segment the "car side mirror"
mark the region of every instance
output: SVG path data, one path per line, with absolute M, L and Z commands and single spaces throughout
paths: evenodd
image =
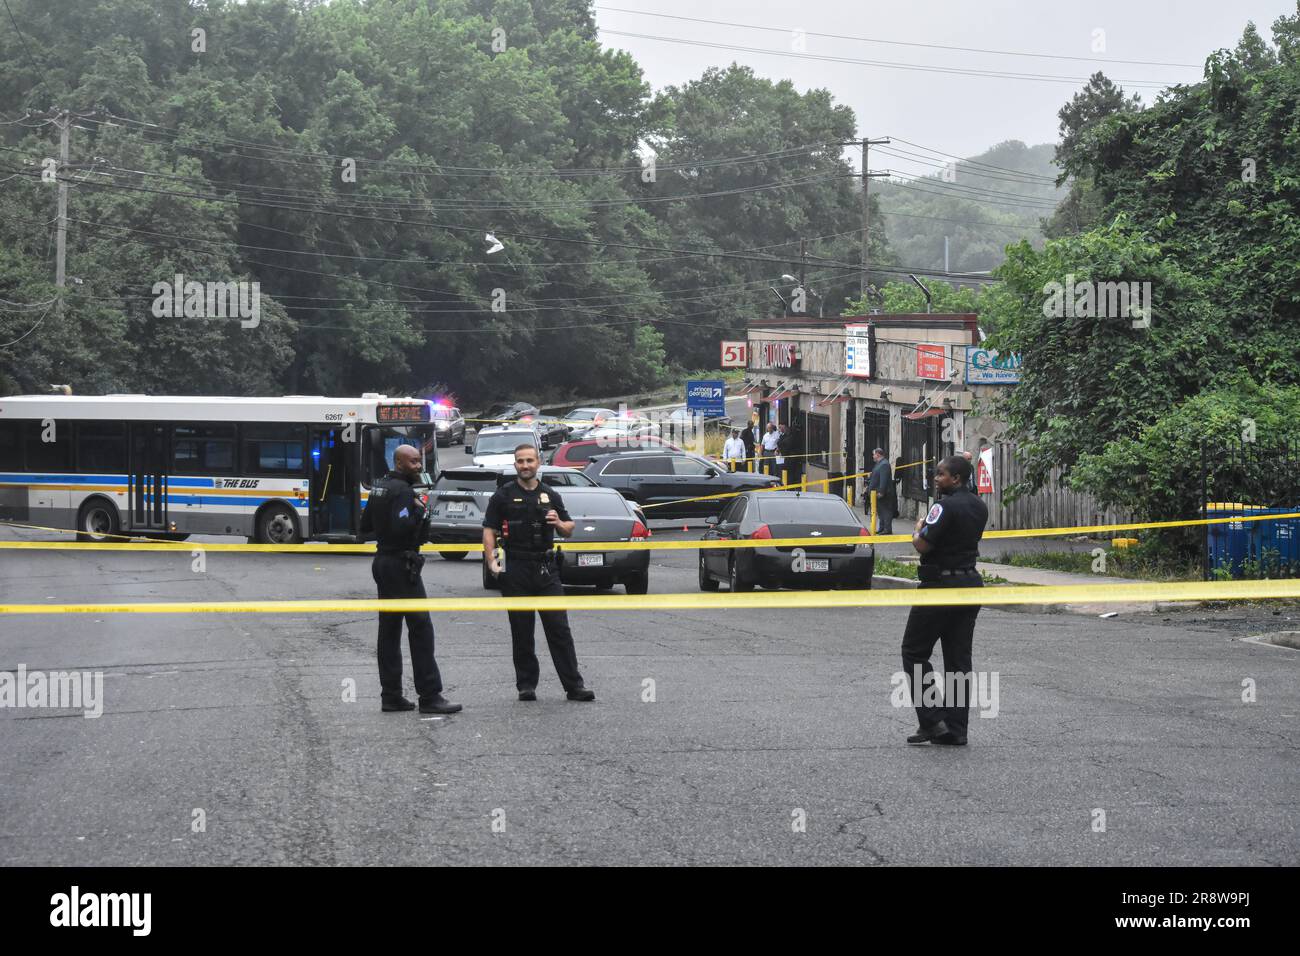
M 711 527 L 716 526 L 719 522 L 719 518 L 716 516 L 710 516 L 705 519 L 705 524 Z

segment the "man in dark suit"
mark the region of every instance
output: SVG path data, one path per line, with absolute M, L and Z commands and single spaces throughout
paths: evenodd
M 867 484 L 867 498 L 864 504 L 866 513 L 870 515 L 870 493 L 874 490 L 877 494 L 876 510 L 877 514 L 877 525 L 872 531 L 877 534 L 892 534 L 892 522 L 897 513 L 897 500 L 892 471 L 883 449 L 877 447 L 873 452 L 874 465 Z
M 744 444 L 746 461 L 738 464 L 737 470 L 748 471 L 752 466 L 755 454 L 755 426 L 748 424 L 741 430 L 740 435 L 741 440 Z

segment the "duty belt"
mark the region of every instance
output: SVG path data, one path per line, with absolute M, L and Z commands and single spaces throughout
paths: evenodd
M 506 549 L 506 554 L 507 558 L 519 558 L 537 560 L 543 560 L 552 557 L 556 553 L 552 550 L 533 551 L 525 550 Z
M 970 568 L 950 569 L 941 569 L 938 573 L 942 576 L 953 576 L 971 574 L 976 572 L 976 567 L 968 567 Z

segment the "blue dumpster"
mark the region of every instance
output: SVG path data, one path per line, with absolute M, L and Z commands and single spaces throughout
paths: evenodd
M 1206 526 L 1206 544 L 1211 577 L 1217 570 L 1227 570 L 1234 579 L 1244 576 L 1248 562 L 1253 576 L 1286 577 L 1300 574 L 1300 519 L 1289 518 L 1273 521 L 1236 521 Z M 1205 518 L 1241 517 L 1296 513 L 1300 506 L 1285 508 L 1268 508 L 1240 503 L 1208 503 L 1205 508 Z

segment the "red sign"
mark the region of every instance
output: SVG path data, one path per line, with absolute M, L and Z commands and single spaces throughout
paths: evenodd
M 917 372 L 917 377 L 921 379 L 938 380 L 948 380 L 946 346 L 934 344 L 921 344 L 916 346 Z
M 748 366 L 748 343 L 744 341 L 721 341 L 721 368 L 743 368 Z
M 993 454 L 991 448 L 987 448 L 981 451 L 977 459 L 977 491 L 981 494 L 993 494 L 992 461 Z
M 795 367 L 800 358 L 798 343 L 778 342 L 759 343 L 752 356 L 753 360 L 753 367 L 763 369 L 790 369 Z

